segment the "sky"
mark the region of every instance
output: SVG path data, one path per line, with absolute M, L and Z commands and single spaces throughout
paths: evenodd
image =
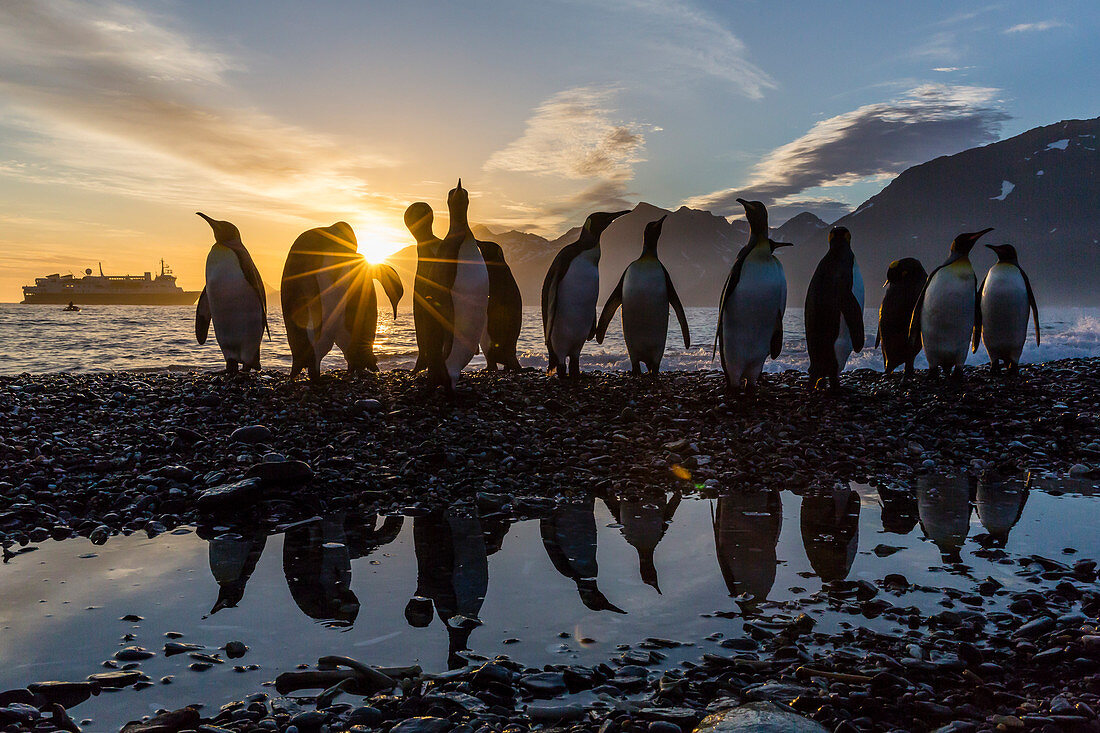
M 1037 2 L 794 2 L 675 0 L 584 0 L 404 2 L 237 0 L 233 2 L 6 0 L 0 4 L 0 303 L 21 300 L 20 286 L 50 272 L 80 272 L 101 262 L 106 273 L 141 273 L 167 259 L 186 289 L 200 289 L 212 234 L 196 211 L 236 223 L 266 282 L 276 287 L 287 250 L 301 231 L 345 219 L 356 230 L 360 251 L 375 261 L 413 242 L 401 220 L 408 203 L 426 200 L 436 211 L 436 234 L 446 233 L 446 193 L 460 176 L 471 194 L 471 221 L 555 237 L 595 210 L 618 210 L 645 201 L 670 209 L 685 205 L 737 217 L 739 195 L 764 200 L 776 225 L 805 209 L 833 222 L 913 164 L 1014 135 L 1039 125 L 1100 115 L 1100 5 L 1093 0 Z

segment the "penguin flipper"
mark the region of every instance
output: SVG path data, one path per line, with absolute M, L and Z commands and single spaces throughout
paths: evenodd
M 976 295 L 975 326 L 973 333 L 972 348 L 972 352 L 976 353 L 981 341 L 982 332 L 981 309 L 981 303 L 985 286 L 988 275 L 983 280 L 978 289 Z
M 777 317 L 775 329 L 773 332 L 770 344 L 770 355 L 773 360 L 779 357 L 782 350 L 783 338 L 783 314 L 781 310 Z
M 911 347 L 915 350 L 920 345 L 922 340 L 921 331 L 921 318 L 924 300 L 927 289 L 932 279 L 943 266 L 935 268 L 927 277 L 924 285 L 915 303 L 911 319 L 908 336 Z
M 602 344 L 608 327 L 616 312 L 622 304 L 622 291 L 626 273 L 625 270 L 618 283 L 606 302 L 601 315 L 599 319 L 595 334 L 597 343 Z
M 983 278 L 982 287 L 975 291 L 974 310 L 974 338 L 972 348 L 972 352 L 976 353 L 980 341 L 982 326 L 981 296 L 985 281 Z
M 196 309 L 195 330 L 197 340 L 200 345 L 204 344 L 207 339 L 212 316 L 210 307 L 209 298 L 205 286 L 199 297 Z
M 267 308 L 266 289 L 257 268 L 248 251 L 240 241 L 226 244 L 236 254 L 240 268 L 246 280 L 257 296 L 260 302 L 264 327 L 270 341 L 270 331 L 267 318 Z
M 392 306 L 394 320 L 396 320 L 398 303 L 403 296 L 404 290 L 400 277 L 395 268 L 387 264 L 379 264 L 373 266 L 371 274 L 372 279 L 377 279 L 381 284 Z
M 752 248 L 753 243 L 749 242 L 740 250 L 730 272 L 720 297 L 718 320 L 712 353 L 712 360 L 715 352 L 719 351 L 723 341 L 721 337 L 725 308 L 727 301 L 732 295 L 739 281 L 744 262 Z M 724 356 L 723 357 L 723 370 L 725 369 Z
M 1037 305 L 1029 279 L 1024 271 L 1020 267 L 1020 271 L 1024 281 L 1027 293 L 1029 306 L 1030 306 L 1033 316 L 1036 340 L 1036 346 L 1040 345 L 1040 327 L 1038 310 Z
M 847 297 L 843 299 L 842 308 L 843 317 L 848 328 L 852 343 L 853 351 L 857 353 L 861 351 L 865 342 L 865 333 L 862 310 L 854 294 L 849 290 Z
M 562 277 L 568 266 L 567 257 L 568 246 L 562 250 L 554 259 L 544 280 L 542 294 L 542 301 L 544 336 L 545 342 L 549 351 L 556 312 L 558 288 Z
M 688 324 L 684 310 L 667 269 L 662 266 L 665 278 L 666 292 L 668 296 L 669 302 L 676 314 L 681 328 L 684 340 L 685 348 L 690 348 L 690 333 Z

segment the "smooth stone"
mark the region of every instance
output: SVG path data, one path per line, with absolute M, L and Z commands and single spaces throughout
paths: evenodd
M 154 717 L 147 721 L 131 721 L 124 726 L 119 733 L 177 733 L 181 731 L 194 728 L 199 721 L 200 717 L 198 711 L 192 707 L 186 707 L 177 710 L 163 713 Z
M 795 713 L 789 709 L 771 702 L 758 701 L 749 703 L 718 713 L 707 716 L 695 729 L 695 733 L 828 733 L 827 729 L 818 723 Z
M 566 692 L 567 688 L 563 674 L 559 672 L 544 672 L 522 676 L 519 680 L 519 684 L 533 694 L 546 697 L 552 697 Z
M 98 684 L 100 687 L 118 689 L 129 686 L 142 679 L 144 676 L 140 671 L 134 670 L 120 670 L 89 675 L 86 679 L 91 682 Z
M 801 696 L 808 695 L 811 691 L 807 688 L 802 686 L 778 682 L 766 682 L 745 687 L 742 691 L 742 696 L 747 700 L 761 702 L 770 701 L 787 703 Z
M 250 648 L 242 642 L 238 641 L 230 641 L 223 647 L 227 655 L 231 659 L 235 659 L 243 657 Z
M 362 413 L 375 413 L 380 412 L 383 408 L 382 403 L 376 399 L 368 398 L 357 400 L 354 404 L 356 410 Z
M 308 483 L 314 477 L 314 472 L 308 464 L 299 460 L 284 460 L 280 461 L 266 461 L 253 465 L 247 473 L 248 477 L 259 478 L 265 486 L 285 485 L 296 486 Z
M 203 511 L 212 511 L 231 506 L 238 508 L 243 504 L 251 504 L 258 498 L 263 482 L 258 478 L 253 477 L 211 488 L 204 491 L 198 496 L 197 503 L 199 509 Z
M 142 661 L 154 657 L 155 653 L 147 650 L 139 646 L 129 646 L 120 650 L 113 655 L 115 659 L 125 662 Z
M 398 723 L 390 729 L 390 733 L 445 733 L 453 726 L 449 720 L 436 717 L 426 716 L 420 717 L 409 718 Z
M 238 442 L 251 444 L 268 442 L 274 437 L 272 431 L 264 425 L 249 425 L 238 428 L 231 433 L 230 438 L 231 442 Z
M 33 693 L 42 697 L 51 703 L 56 703 L 65 708 L 69 708 L 79 704 L 98 692 L 96 686 L 90 682 L 45 681 L 28 685 L 28 689 Z

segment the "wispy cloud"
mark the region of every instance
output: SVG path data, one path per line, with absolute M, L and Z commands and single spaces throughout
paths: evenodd
M 235 63 L 223 55 L 203 47 L 137 7 L 121 3 L 89 4 L 64 0 L 0 3 L 0 86 L 4 99 L 0 112 L 7 127 L 21 132 L 18 145 L 39 161 L 8 161 L 4 173 L 129 195 L 164 195 L 166 183 L 174 192 L 223 196 L 243 207 L 269 207 L 272 201 L 283 201 L 301 210 L 356 205 L 370 196 L 365 177 L 369 170 L 392 163 L 383 157 L 278 120 L 258 110 L 239 105 L 225 77 Z
M 1008 34 L 1045 31 L 1062 27 L 1069 27 L 1069 24 L 1063 21 L 1055 20 L 1045 20 L 1043 21 L 1028 23 L 1023 23 L 1012 26 L 1004 30 L 1003 33 Z
M 624 8 L 627 13 L 619 13 L 644 27 L 636 35 L 638 44 L 648 51 L 639 54 L 640 58 L 656 54 L 664 66 L 678 66 L 695 73 L 702 73 L 729 83 L 750 98 L 762 98 L 764 90 L 776 87 L 776 82 L 764 71 L 748 60 L 749 52 L 745 45 L 721 20 L 682 0 L 617 0 L 613 4 Z
M 726 215 L 738 213 L 742 210 L 736 199 L 746 197 L 785 204 L 809 189 L 847 186 L 876 178 L 883 180 L 894 177 L 906 168 L 940 155 L 953 154 L 969 147 L 995 141 L 1002 122 L 1009 118 L 996 99 L 999 90 L 984 87 L 925 84 L 914 89 L 901 99 L 869 105 L 819 122 L 805 135 L 772 151 L 755 166 L 749 179 L 744 185 L 692 198 L 685 202 L 689 206 L 709 209 Z
M 578 87 L 555 94 L 537 107 L 527 121 L 522 135 L 502 149 L 492 154 L 483 166 L 484 170 L 557 176 L 570 180 L 588 180 L 591 184 L 580 193 L 529 208 L 529 214 L 538 217 L 562 217 L 571 212 L 594 208 L 626 205 L 627 186 L 634 176 L 634 166 L 644 160 L 645 132 L 653 128 L 641 123 L 617 120 L 610 106 L 615 90 L 610 88 Z

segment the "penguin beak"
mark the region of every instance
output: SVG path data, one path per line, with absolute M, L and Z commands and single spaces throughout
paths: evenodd
M 736 201 L 742 205 L 742 206 L 747 208 L 749 203 L 747 200 L 741 198 L 737 198 Z
M 783 242 L 774 242 L 773 240 L 772 244 L 774 248 L 789 247 L 794 246 L 793 243 Z
M 459 176 L 458 180 L 456 188 L 462 189 L 461 179 Z

